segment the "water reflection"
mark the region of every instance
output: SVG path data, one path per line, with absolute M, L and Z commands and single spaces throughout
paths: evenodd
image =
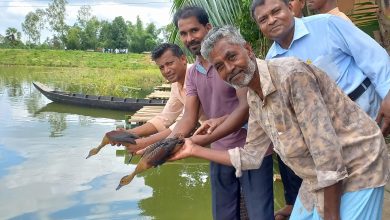
M 25 160 L 15 152 L 5 148 L 3 145 L 0 145 L 0 178 L 4 176 L 8 173 L 8 168 L 19 164 L 23 162 Z
M 134 164 L 127 165 L 123 163 L 124 157 L 116 157 L 116 147 L 107 147 L 95 157 L 85 161 L 85 156 L 91 147 L 98 144 L 103 134 L 123 122 L 124 115 L 128 112 L 109 111 L 70 106 L 52 103 L 40 94 L 31 86 L 31 82 L 28 78 L 20 77 L 20 81 L 12 77 L 4 77 L 0 73 L 0 195 L 0 219 L 159 219 L 173 219 L 178 216 L 176 207 L 183 209 L 186 214 L 200 212 L 205 214 L 195 214 L 203 219 L 208 219 L 210 215 L 210 208 L 209 187 L 207 179 L 208 167 L 203 165 L 173 164 L 152 170 L 135 178 L 130 185 L 117 192 L 115 189 L 121 177 L 129 173 L 135 168 Z M 196 219 L 188 215 L 186 219 Z M 195 179 L 201 179 L 200 183 Z
M 210 184 L 208 175 L 209 163 L 203 160 L 190 158 L 186 160 L 166 163 L 159 167 L 150 169 L 136 176 L 138 178 L 142 177 L 145 181 L 145 185 L 150 186 L 153 190 L 153 196 L 139 201 L 139 207 L 142 211 L 142 216 L 158 216 L 159 219 L 210 219 L 211 215 Z M 119 157 L 124 157 L 124 163 L 128 162 L 128 155 L 122 150 L 117 150 L 115 154 Z M 131 163 L 135 165 L 139 162 L 139 157 L 135 156 Z M 122 188 L 132 187 L 133 182 Z M 189 213 L 191 213 L 191 217 L 188 217 Z M 132 168 L 129 173 L 134 170 Z
M 87 116 L 82 118 L 87 118 L 91 119 L 96 118 L 103 118 L 101 117 L 118 120 L 122 120 L 124 119 L 124 115 L 128 114 L 132 114 L 132 112 L 118 111 L 109 110 L 103 109 L 93 109 L 85 107 L 75 106 L 57 103 L 51 102 L 40 108 L 35 111 L 35 115 L 39 115 L 42 113 L 50 112 L 61 113 L 70 114 L 74 115 Z
M 125 115 L 130 113 L 121 111 L 117 111 L 98 109 L 93 109 L 85 107 L 81 107 L 63 104 L 51 102 L 35 110 L 32 117 L 43 118 L 47 118 L 51 126 L 50 137 L 58 137 L 63 135 L 62 132 L 66 129 L 67 125 L 67 121 L 77 121 L 80 126 L 92 126 L 97 123 L 101 122 L 106 123 L 105 119 L 114 119 L 117 125 L 124 124 L 123 120 Z
M 157 216 L 162 219 L 169 219 L 173 217 L 176 219 L 188 219 L 190 213 L 192 219 L 210 219 L 211 213 L 210 189 L 208 179 L 207 179 L 205 183 L 203 178 L 207 176 L 208 170 L 208 165 L 194 165 L 184 166 L 178 165 L 171 165 L 167 164 L 165 166 L 147 173 L 144 177 L 145 179 L 145 184 L 150 186 L 154 189 L 153 196 L 142 200 L 139 203 L 139 207 L 144 211 L 142 215 L 153 216 Z M 193 178 L 197 176 L 204 176 L 198 181 L 194 181 Z M 180 175 L 190 172 L 191 177 Z M 172 172 L 176 169 L 179 169 L 178 172 Z M 191 186 L 187 185 L 191 181 Z
M 7 88 L 9 88 L 7 92 L 9 97 L 16 97 L 23 96 L 23 94 L 24 94 L 22 85 L 20 81 L 14 78 L 12 78 L 8 81 L 9 87 Z
M 136 159 L 130 164 L 124 164 L 125 158 L 116 152 L 117 147 L 107 147 L 94 157 L 86 160 L 85 156 L 91 148 L 99 143 L 104 133 L 115 128 L 118 124 L 123 123 L 125 112 L 85 108 L 52 103 L 34 89 L 28 76 L 29 70 L 23 70 L 25 75 L 19 73 L 17 78 L 9 74 L 4 75 L 0 67 L 0 205 L 0 219 L 170 219 L 211 219 L 210 185 L 208 175 L 208 162 L 192 159 L 166 164 L 158 168 L 149 170 L 137 176 L 131 183 L 119 191 L 114 191 L 122 176 L 129 174 L 135 167 Z M 279 186 L 276 190 L 277 195 L 282 193 Z M 278 205 L 281 199 L 276 199 Z

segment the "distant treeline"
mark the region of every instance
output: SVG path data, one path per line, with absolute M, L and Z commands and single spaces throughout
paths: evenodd
M 91 6 L 81 6 L 78 12 L 77 18 L 77 22 L 71 26 L 65 23 L 66 9 L 67 0 L 52 0 L 47 10 L 37 9 L 28 13 L 22 25 L 22 30 L 27 39 L 26 43 L 21 41 L 22 33 L 14 27 L 9 27 L 3 35 L 0 32 L 0 48 L 30 48 L 84 50 L 91 50 L 100 51 L 104 48 L 113 50 L 127 49 L 128 52 L 139 53 L 152 50 L 157 44 L 167 39 L 169 30 L 173 30 L 171 26 L 158 29 L 154 23 L 144 24 L 138 16 L 136 22 L 125 21 L 121 15 L 117 17 L 112 21 L 100 20 L 92 14 Z M 49 30 L 54 35 L 41 42 L 41 38 L 43 30 Z

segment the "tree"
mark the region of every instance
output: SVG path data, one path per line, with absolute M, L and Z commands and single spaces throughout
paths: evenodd
M 86 25 L 89 20 L 91 19 L 92 15 L 92 10 L 91 6 L 87 5 L 82 5 L 84 6 L 81 6 L 78 12 L 77 19 L 77 21 L 79 25 L 81 28 L 85 28 Z
M 128 27 L 125 22 L 122 16 L 119 16 L 114 19 L 111 25 L 111 36 L 112 44 L 109 46 L 112 48 L 128 48 L 129 44 L 128 43 Z
M 110 48 L 112 44 L 111 35 L 111 26 L 110 22 L 104 20 L 100 22 L 100 30 L 98 40 L 98 47 L 106 48 Z
M 142 21 L 137 15 L 137 20 L 135 26 L 130 23 L 128 24 L 129 28 L 130 44 L 130 50 L 131 52 L 140 53 L 146 51 L 150 51 L 160 42 L 158 38 L 159 33 L 160 34 L 161 30 L 156 28 L 155 24 L 153 23 L 148 24 L 146 28 L 145 29 Z
M 158 36 L 161 32 L 161 29 L 157 29 L 154 23 L 149 23 L 145 29 L 145 46 L 144 51 L 150 51 L 157 46 L 158 43 L 161 43 L 161 40 L 159 40 Z
M 99 23 L 98 19 L 96 17 L 92 17 L 90 20 L 86 21 L 84 29 L 82 30 L 81 37 L 81 48 L 85 50 L 88 49 L 95 49 L 97 48 L 98 40 L 98 34 L 100 26 Z
M 42 31 L 45 27 L 46 23 L 46 19 L 47 15 L 45 10 L 41 9 L 36 9 L 35 13 L 38 17 L 39 18 L 38 20 L 37 29 L 39 34 L 38 39 L 38 40 L 39 45 L 41 41 L 41 33 Z
M 161 29 L 162 37 L 162 41 L 164 42 L 168 42 L 171 35 L 174 31 L 175 29 L 175 25 L 173 23 L 169 23 L 168 25 L 162 27 Z
M 49 47 L 50 48 L 58 49 L 62 49 L 65 41 L 61 40 L 59 37 L 55 36 L 51 37 L 53 38 L 47 38 L 47 44 Z
M 55 39 L 58 40 L 59 37 L 61 44 L 63 44 L 65 40 L 65 34 L 68 28 L 65 22 L 67 0 L 54 0 L 48 5 L 50 6 L 46 9 L 47 17 L 48 15 L 48 20 L 51 30 L 55 31 L 57 35 Z
M 137 18 L 135 25 L 131 25 L 131 22 L 129 25 L 130 46 L 130 51 L 136 53 L 140 53 L 144 51 L 145 45 L 145 34 L 142 20 L 141 20 L 138 15 Z
M 6 29 L 5 39 L 5 43 L 7 43 L 11 45 L 12 46 L 16 46 L 22 44 L 21 41 L 21 33 L 15 28 L 10 27 Z
M 72 27 L 68 30 L 67 35 L 66 45 L 67 49 L 76 50 L 82 49 L 81 48 L 81 43 L 80 39 L 81 29 L 77 26 L 73 26 L 75 27 Z
M 38 29 L 39 21 L 39 16 L 34 12 L 30 12 L 26 15 L 25 20 L 22 24 L 22 29 L 24 33 L 28 36 L 28 42 L 31 43 L 31 41 L 35 43 L 36 44 L 39 40 L 40 36 L 39 27 Z

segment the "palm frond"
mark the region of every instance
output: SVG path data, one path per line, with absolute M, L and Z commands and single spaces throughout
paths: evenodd
M 260 57 L 264 57 L 270 45 L 270 41 L 263 36 L 259 31 L 256 25 L 252 20 L 249 14 L 249 7 L 251 3 L 251 0 L 174 0 L 171 10 L 172 15 L 179 9 L 186 6 L 190 5 L 194 5 L 199 6 L 205 9 L 209 16 L 210 23 L 214 26 L 233 25 L 240 28 L 243 35 L 246 40 L 252 44 L 257 53 Z M 179 38 L 177 29 L 175 29 L 170 36 L 169 41 L 177 44 L 183 46 Z M 187 50 L 185 54 L 192 56 Z
M 378 10 L 378 6 L 375 3 L 371 2 L 362 2 L 358 3 L 355 3 L 351 13 L 349 14 L 348 15 L 357 27 L 358 27 L 364 31 L 368 34 L 372 36 L 373 34 L 372 32 L 379 29 L 379 26 L 378 19 L 376 11 Z
M 241 14 L 241 0 L 174 0 L 173 5 L 171 9 L 171 13 L 174 14 L 177 10 L 186 6 L 192 5 L 197 6 L 204 8 L 207 12 L 209 16 L 210 23 L 214 26 L 221 26 L 229 24 L 233 25 L 237 24 L 238 19 Z M 183 46 L 179 38 L 177 28 L 171 33 L 169 40 L 171 42 L 173 42 L 181 46 Z M 188 50 L 186 55 L 189 55 Z

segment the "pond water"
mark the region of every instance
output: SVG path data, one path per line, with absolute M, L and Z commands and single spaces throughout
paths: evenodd
M 89 150 L 99 144 L 104 133 L 124 123 L 123 119 L 126 112 L 84 108 L 52 103 L 35 89 L 28 77 L 15 77 L 7 72 L 10 68 L 3 69 L 0 66 L 0 206 L 0 219 L 187 219 L 211 219 L 211 203 L 208 170 L 208 162 L 196 159 L 192 159 L 166 164 L 158 168 L 151 169 L 139 175 L 128 185 L 115 192 L 115 189 L 121 177 L 130 173 L 135 167 L 136 159 L 130 164 L 126 164 L 121 149 L 116 147 L 106 147 L 97 155 L 87 160 L 85 158 Z M 275 208 L 279 208 L 282 203 L 280 182 L 276 182 L 275 193 L 276 193 Z

